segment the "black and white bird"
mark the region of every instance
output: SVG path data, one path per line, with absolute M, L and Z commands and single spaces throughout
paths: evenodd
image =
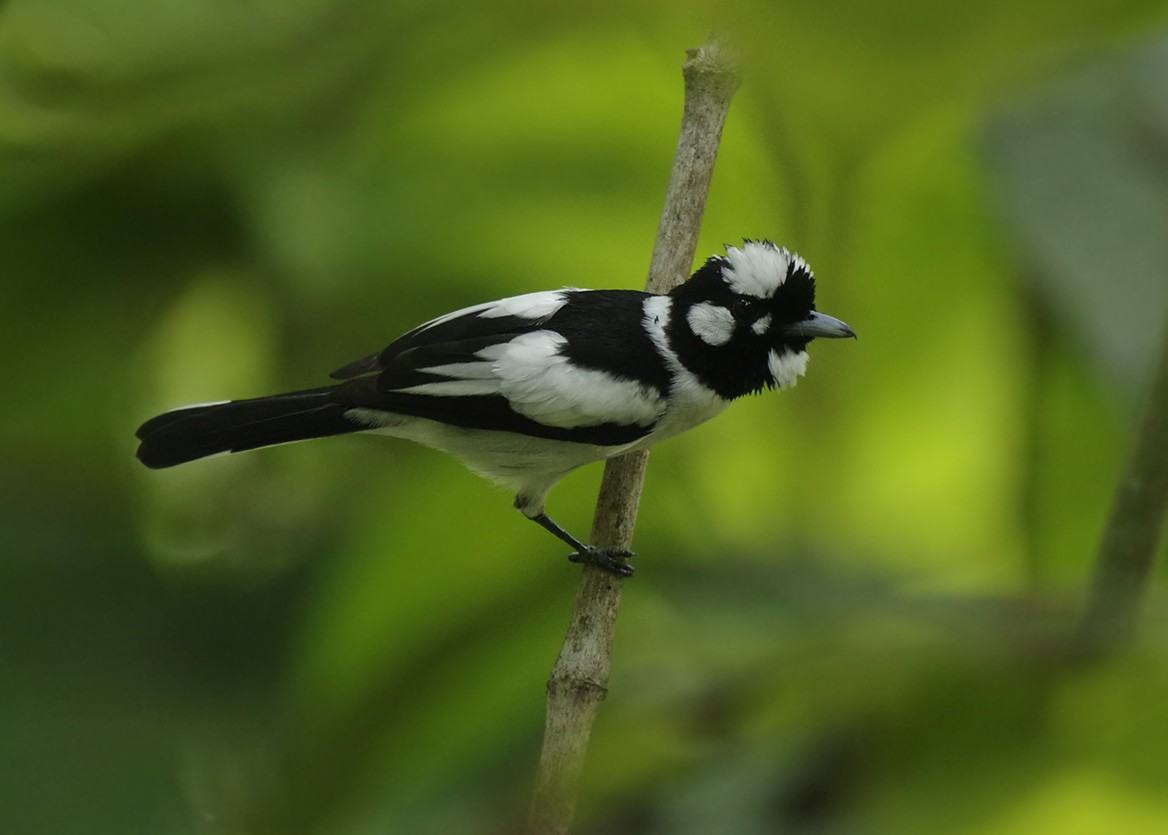
M 371 432 L 409 439 L 456 456 L 472 470 L 514 491 L 516 508 L 576 550 L 569 558 L 627 576 L 630 552 L 605 550 L 580 542 L 544 512 L 548 492 L 569 472 L 586 464 L 650 446 L 710 420 L 734 399 L 769 388 L 790 388 L 805 371 L 811 339 L 856 336 L 845 323 L 815 310 L 815 286 L 810 267 L 797 255 L 768 241 L 747 241 L 710 258 L 683 284 L 664 296 L 631 290 L 586 290 L 571 288 L 526 294 L 461 309 L 417 326 L 381 351 L 346 365 L 330 375 L 340 384 L 266 397 L 184 407 L 152 418 L 138 429 L 138 458 L 149 468 L 164 468 L 212 455 L 346 433 Z

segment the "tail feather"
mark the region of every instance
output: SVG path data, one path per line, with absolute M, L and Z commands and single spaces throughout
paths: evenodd
M 151 468 L 164 468 L 223 452 L 238 452 L 289 442 L 352 432 L 364 428 L 344 418 L 346 407 L 333 401 L 328 387 L 275 396 L 186 407 L 165 413 L 145 422 L 135 433 L 141 442 L 136 455 L 142 463 Z

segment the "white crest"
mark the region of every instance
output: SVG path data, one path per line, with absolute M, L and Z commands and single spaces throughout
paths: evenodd
M 768 242 L 746 241 L 741 248 L 727 246 L 723 274 L 731 290 L 737 294 L 769 299 L 785 281 L 791 267 L 811 272 L 805 261 L 796 254 Z

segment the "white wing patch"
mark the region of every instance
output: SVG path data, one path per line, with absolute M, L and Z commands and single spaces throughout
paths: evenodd
M 560 353 L 567 340 L 563 336 L 547 330 L 523 334 L 506 342 L 483 349 L 475 354 L 482 362 L 462 362 L 419 369 L 424 372 L 452 379 L 426 383 L 400 389 L 401 393 L 437 396 L 470 396 L 499 394 L 505 397 L 514 411 L 548 426 L 571 428 L 609 423 L 649 426 L 656 422 L 665 409 L 664 399 L 656 390 L 634 381 L 618 379 L 604 372 L 574 366 Z
M 727 284 L 734 293 L 761 298 L 770 298 L 785 281 L 788 272 L 793 264 L 796 270 L 806 270 L 810 275 L 810 270 L 802 258 L 784 248 L 769 243 L 747 242 L 740 248 L 727 246 L 725 257 L 728 265 L 723 271 Z
M 447 381 L 426 383 L 395 390 L 402 393 L 452 397 L 463 396 L 482 396 L 500 393 L 500 385 L 497 379 L 479 377 L 467 379 L 454 379 Z M 441 366 L 436 369 L 422 369 L 434 373 L 440 373 Z
M 501 392 L 516 412 L 546 425 L 568 428 L 614 423 L 650 426 L 659 418 L 665 407 L 664 398 L 655 390 L 635 381 L 618 379 L 607 373 L 573 366 L 560 352 L 566 341 L 565 337 L 550 331 L 538 331 L 520 336 L 505 344 L 485 349 L 478 354 L 493 361 Z
M 768 367 L 777 387 L 781 389 L 792 387 L 797 383 L 799 377 L 805 374 L 809 356 L 805 350 L 795 353 L 785 350 L 781 353 L 771 349 L 768 358 Z
M 495 375 L 491 362 L 459 362 L 419 369 L 423 372 L 431 374 L 465 380 L 486 380 L 493 379 Z
M 725 307 L 708 302 L 702 302 L 693 305 L 686 314 L 686 320 L 690 330 L 704 342 L 711 346 L 720 346 L 729 342 L 735 331 L 735 321 L 731 312 Z

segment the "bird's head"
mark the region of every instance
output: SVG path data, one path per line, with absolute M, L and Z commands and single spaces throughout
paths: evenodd
M 692 277 L 670 294 L 674 301 L 670 327 L 671 343 L 685 366 L 696 372 L 703 383 L 729 399 L 766 388 L 793 386 L 805 370 L 807 360 L 806 345 L 814 338 L 856 337 L 851 328 L 839 320 L 815 311 L 815 283 L 809 266 L 797 255 L 768 241 L 746 240 L 741 247 L 726 246 L 726 254 L 712 256 Z

